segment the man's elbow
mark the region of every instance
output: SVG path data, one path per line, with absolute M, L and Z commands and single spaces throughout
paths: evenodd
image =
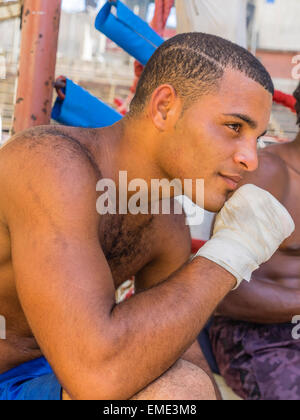
M 131 398 L 144 385 L 139 383 L 138 377 L 135 379 L 133 372 L 128 372 L 128 365 L 126 362 L 126 356 L 122 350 L 126 345 L 126 341 L 122 340 L 122 335 L 118 334 L 118 340 L 110 340 L 106 337 L 107 341 L 105 345 L 100 346 L 94 343 L 92 352 L 84 351 L 81 350 L 77 355 L 77 360 L 69 360 L 64 365 L 66 369 L 57 377 L 61 377 L 61 384 L 63 388 L 72 400 L 126 400 Z
M 82 372 L 82 375 L 72 378 L 72 382 L 63 387 L 67 395 L 73 400 L 128 400 L 136 393 L 129 384 L 128 377 L 124 379 L 124 374 L 112 365 L 108 366 L 103 365 L 96 367 L 88 372 Z

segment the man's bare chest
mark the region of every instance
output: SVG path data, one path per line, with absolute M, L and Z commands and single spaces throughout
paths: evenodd
M 99 228 L 99 238 L 102 249 L 110 267 L 116 286 L 117 287 L 127 280 L 134 276 L 153 259 L 153 253 L 155 245 L 155 238 L 154 217 L 150 215 L 140 215 L 136 216 L 130 215 L 123 216 L 115 215 L 109 215 L 102 217 Z
M 300 205 L 298 195 L 300 180 L 300 175 L 291 172 L 290 180 L 290 184 L 283 204 L 287 209 L 290 213 L 295 223 L 295 230 L 291 236 L 281 245 L 280 249 L 283 253 L 288 254 L 292 256 L 299 257 L 300 261 Z

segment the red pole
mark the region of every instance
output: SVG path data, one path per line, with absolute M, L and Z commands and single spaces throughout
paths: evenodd
M 22 34 L 20 56 L 18 86 L 16 100 L 12 134 L 33 126 L 42 125 L 50 124 L 53 90 L 53 84 L 55 76 L 56 57 L 57 49 L 60 17 L 61 5 L 61 0 L 25 0 L 22 19 Z

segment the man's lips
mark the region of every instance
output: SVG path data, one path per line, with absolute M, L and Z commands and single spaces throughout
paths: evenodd
M 240 175 L 234 175 L 220 174 L 220 175 L 223 179 L 228 185 L 230 189 L 235 190 L 240 182 L 241 182 L 242 178 Z

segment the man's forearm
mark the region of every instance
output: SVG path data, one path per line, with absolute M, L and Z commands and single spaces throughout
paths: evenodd
M 150 289 L 115 307 L 111 313 L 109 329 L 114 338 L 114 348 L 108 360 L 110 371 L 119 372 L 114 381 L 108 383 L 108 390 L 111 398 L 129 399 L 170 368 L 191 345 L 219 303 L 236 284 L 235 278 L 221 267 L 205 259 L 199 257 L 174 274 L 164 282 Z
M 248 322 L 264 324 L 283 323 L 290 322 L 295 315 L 300 313 L 300 289 L 291 289 L 281 285 L 271 282 L 253 278 L 250 284 L 244 282 L 239 289 L 229 294 L 218 307 L 217 314 L 237 320 Z

